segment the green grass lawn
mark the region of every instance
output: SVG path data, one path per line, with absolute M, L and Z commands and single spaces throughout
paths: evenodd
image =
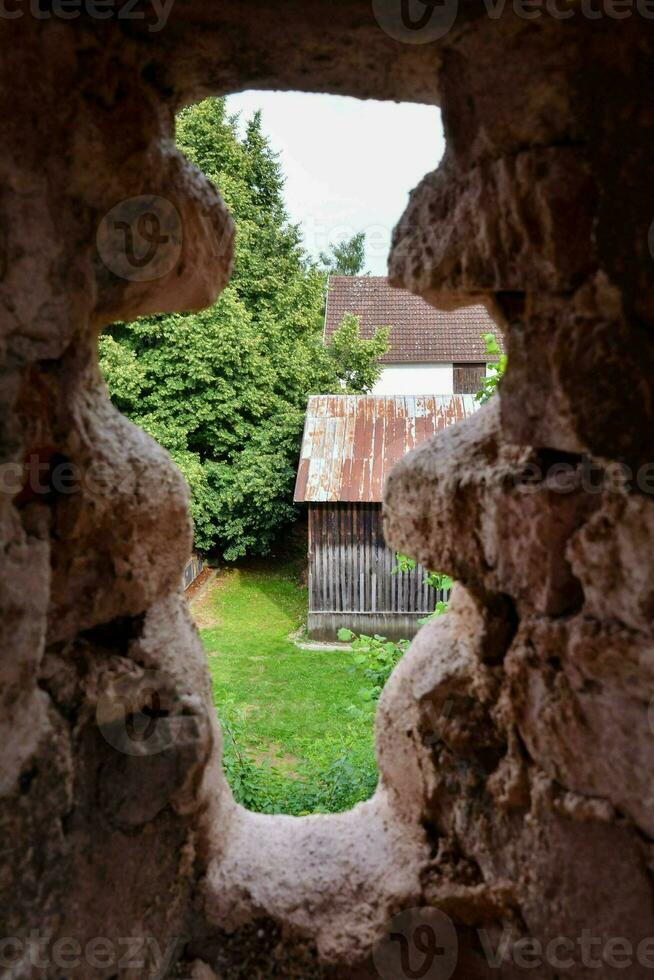
M 361 675 L 353 670 L 353 654 L 346 652 L 301 651 L 288 637 L 306 621 L 307 591 L 299 586 L 297 570 L 293 564 L 260 562 L 221 572 L 211 590 L 193 606 L 209 661 L 215 705 L 226 730 L 226 771 L 237 797 L 253 809 L 294 813 L 343 809 L 370 795 L 376 782 L 371 715 L 360 710 Z

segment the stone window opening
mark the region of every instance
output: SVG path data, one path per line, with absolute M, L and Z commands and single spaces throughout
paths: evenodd
M 131 283 L 154 282 L 164 277 L 182 258 L 185 234 L 180 214 L 172 201 L 156 195 L 140 195 L 121 202 L 112 208 L 99 224 L 96 240 L 99 257 L 106 271 Z M 102 729 L 111 745 L 132 753 L 131 741 L 147 743 L 151 739 L 151 746 L 143 744 L 140 754 L 147 755 L 151 747 L 154 755 L 162 751 L 160 736 L 166 744 L 178 736 L 173 732 L 168 732 L 170 710 L 161 707 L 168 699 L 168 690 L 175 685 L 166 671 L 159 672 L 141 664 L 146 669 L 136 685 L 133 702 L 129 695 L 129 686 L 125 680 L 119 679 L 118 693 L 108 694 L 101 702 Z M 232 235 L 239 235 L 238 222 L 226 221 L 220 232 L 220 248 L 225 252 L 231 245 Z M 115 721 L 110 713 L 113 700 L 126 698 L 124 709 L 124 730 L 114 731 Z M 223 718 L 223 740 L 232 736 Z M 360 102 L 360 112 L 366 111 L 365 103 Z M 435 107 L 433 123 L 438 123 Z

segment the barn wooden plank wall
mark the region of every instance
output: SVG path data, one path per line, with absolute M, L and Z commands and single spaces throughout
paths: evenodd
M 453 388 L 454 394 L 476 393 L 480 389 L 483 379 L 486 374 L 486 365 L 475 363 L 461 363 L 453 365 Z
M 419 620 L 423 618 L 415 614 L 385 613 L 379 612 L 373 617 L 351 612 L 338 612 L 334 613 L 310 613 L 308 617 L 308 632 L 311 639 L 320 642 L 331 642 L 337 639 L 339 629 L 346 628 L 358 635 L 363 634 L 370 635 L 379 634 L 390 640 L 413 639 L 419 628 Z
M 333 633 L 342 625 L 360 632 L 364 622 L 368 633 L 383 632 L 388 635 L 394 632 L 393 617 L 401 617 L 402 635 L 413 635 L 417 628 L 417 620 L 432 612 L 439 595 L 424 583 L 425 571 L 420 565 L 410 572 L 392 572 L 396 564 L 395 554 L 386 545 L 383 537 L 381 504 L 367 503 L 330 503 L 309 505 L 309 630 L 312 636 L 322 633 Z

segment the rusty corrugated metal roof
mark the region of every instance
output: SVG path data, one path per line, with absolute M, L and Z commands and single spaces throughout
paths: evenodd
M 474 413 L 478 406 L 473 395 L 378 396 L 368 395 L 313 395 L 309 400 L 294 498 L 296 502 L 381 502 L 385 480 L 395 462 L 416 446 L 440 430 Z

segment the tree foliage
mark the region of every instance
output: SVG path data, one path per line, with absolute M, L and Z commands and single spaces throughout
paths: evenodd
M 502 353 L 499 345 L 493 333 L 489 332 L 482 335 L 485 344 L 489 362 L 487 375 L 482 379 L 480 388 L 474 397 L 481 405 L 489 400 L 496 392 L 507 367 L 507 355 Z
M 352 314 L 345 314 L 339 326 L 334 332 L 330 342 L 326 348 L 326 375 L 325 380 L 327 384 L 334 378 L 338 379 L 341 391 L 348 393 L 357 393 L 371 390 L 380 376 L 379 358 L 389 349 L 390 327 L 377 328 L 371 340 L 361 339 L 359 318 Z M 340 390 L 325 387 L 325 391 L 335 391 Z
M 365 262 L 365 232 L 361 232 L 354 235 L 351 239 L 331 247 L 330 254 L 320 253 L 320 259 L 327 272 L 331 274 L 353 276 L 362 273 Z
M 121 410 L 169 450 L 191 486 L 196 548 L 205 551 L 217 549 L 230 561 L 246 554 L 264 554 L 283 525 L 294 517 L 292 494 L 307 397 L 313 392 L 368 390 L 380 375 L 377 360 L 386 347 L 381 335 L 370 341 L 360 339 L 357 322 L 346 322 L 328 347 L 323 344 L 321 316 L 326 276 L 304 253 L 298 228 L 289 222 L 283 199 L 284 178 L 278 161 L 262 132 L 260 113 L 252 117 L 241 136 L 238 118 L 228 116 L 223 99 L 212 99 L 180 112 L 177 128 L 178 145 L 220 190 L 237 223 L 235 271 L 232 279 L 214 306 L 199 313 L 154 316 L 110 327 L 100 342 L 101 363 L 113 400 Z

